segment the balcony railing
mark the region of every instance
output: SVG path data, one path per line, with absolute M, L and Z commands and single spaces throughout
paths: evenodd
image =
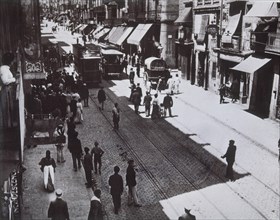
M 195 3 L 196 3 L 195 5 L 196 7 L 207 6 L 213 6 L 211 5 L 215 6 L 220 5 L 221 0 L 196 0 Z
M 271 51 L 280 53 L 280 34 L 274 33 L 270 33 L 269 32 L 268 37 L 267 43 L 265 49 L 267 51 Z

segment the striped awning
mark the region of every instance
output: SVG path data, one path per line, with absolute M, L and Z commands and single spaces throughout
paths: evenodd
M 139 24 L 129 37 L 127 40 L 127 42 L 128 44 L 139 45 L 142 39 L 148 31 L 152 26 L 154 24 Z
M 122 45 L 125 40 L 126 40 L 133 30 L 135 28 L 131 27 L 126 27 L 125 31 L 123 33 L 117 41 L 116 44 L 120 46 L 121 45 Z
M 113 44 L 116 44 L 119 38 L 121 37 L 125 30 L 125 27 L 121 26 L 119 27 L 117 27 L 113 34 L 109 37 L 109 42 Z

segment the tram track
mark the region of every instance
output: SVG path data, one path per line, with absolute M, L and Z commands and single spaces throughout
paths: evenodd
M 200 184 L 211 175 L 220 182 L 225 182 L 224 180 L 209 169 L 204 178 L 199 182 L 194 182 L 183 172 L 181 170 L 169 157 L 158 145 L 155 140 L 151 139 L 148 135 L 137 127 L 138 132 L 146 138 L 152 146 L 154 148 L 160 153 L 169 164 L 171 166 L 177 171 L 194 190 L 198 190 L 202 188 Z M 168 192 L 165 191 L 156 177 L 153 173 L 149 171 L 144 162 L 134 149 L 132 145 L 128 142 L 121 132 L 115 131 L 120 138 L 125 144 L 128 150 L 138 162 L 139 165 L 146 175 L 154 185 L 154 186 L 163 198 L 167 199 L 171 197 Z M 260 215 L 265 219 L 267 219 L 256 207 L 243 197 L 231 187 L 227 183 L 227 185 L 232 191 L 249 205 L 253 209 Z M 215 207 L 218 212 L 226 219 L 226 218 L 216 205 L 212 202 L 200 191 L 201 195 L 214 207 Z M 113 104 L 118 99 L 113 97 L 112 91 L 106 93 L 109 101 Z M 177 140 L 172 137 L 158 125 L 154 123 L 161 131 L 165 133 L 167 137 L 173 139 L 171 140 L 176 142 L 183 147 Z M 112 122 L 112 118 L 102 111 L 101 113 L 111 126 L 113 127 Z M 192 157 L 196 159 L 196 161 L 205 167 L 208 167 L 198 159 L 193 153 L 189 151 L 187 152 L 192 155 Z M 122 117 L 126 117 L 133 125 L 133 120 L 127 115 L 122 115 Z M 98 108 L 98 103 L 92 96 L 91 99 Z M 144 127 L 147 129 L 149 127 Z M 270 190 L 274 192 L 271 188 Z M 127 103 L 123 103 L 124 105 Z

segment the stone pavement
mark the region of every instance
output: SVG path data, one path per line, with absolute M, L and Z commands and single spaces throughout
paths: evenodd
M 211 170 L 216 173 L 221 170 L 220 163 L 227 163 L 219 157 L 224 154 L 227 148 L 229 139 L 235 139 L 237 147 L 236 163 L 233 170 L 245 176 L 233 182 L 211 185 L 202 189 L 184 193 L 183 188 L 172 189 L 170 185 L 173 181 L 177 188 L 176 180 L 171 179 L 168 175 L 179 171 L 167 169 L 165 173 L 159 175 L 166 185 L 173 196 L 166 198 L 159 193 L 145 173 L 140 170 L 139 174 L 141 191 L 140 199 L 144 206 L 149 207 L 150 211 L 142 209 L 129 209 L 124 205 L 119 216 L 112 215 L 112 204 L 108 187 L 106 183 L 108 177 L 112 172 L 110 168 L 116 164 L 120 164 L 122 177 L 127 166 L 118 155 L 119 151 L 117 145 L 124 146 L 125 144 L 102 117 L 98 117 L 99 110 L 91 100 L 89 108 L 85 108 L 85 115 L 90 115 L 79 129 L 83 146 L 90 146 L 97 138 L 105 148 L 104 169 L 101 178 L 97 176 L 97 182 L 104 193 L 102 199 L 106 205 L 108 219 L 166 219 L 178 219 L 178 214 L 183 212 L 184 207 L 191 209 L 198 219 L 279 219 L 279 169 L 277 144 L 279 136 L 279 123 L 268 119 L 261 119 L 245 111 L 244 106 L 238 103 L 219 104 L 219 95 L 206 91 L 199 87 L 192 85 L 183 79 L 180 87 L 181 93 L 173 96 L 174 104 L 173 111 L 174 117 L 153 123 L 142 114 L 142 119 L 140 123 L 155 126 L 152 124 L 168 123 L 170 127 L 170 137 L 174 132 L 172 126 L 184 133 L 196 143 L 201 145 L 209 154 L 200 154 L 201 150 L 196 152 L 195 146 L 188 148 L 190 152 Z M 45 150 L 50 148 L 53 155 L 55 151 L 53 146 L 48 145 L 25 150 L 25 164 L 28 169 L 24 174 L 25 178 L 24 200 L 27 219 L 44 219 L 49 201 L 55 195 L 43 193 L 42 184 L 42 174 L 37 165 L 40 158 L 44 156 Z M 65 164 L 59 165 L 56 175 L 56 184 L 65 191 L 65 200 L 71 201 L 70 212 L 74 219 L 85 219 L 89 208 L 89 202 L 92 192 L 84 187 L 84 174 L 83 170 L 76 173 L 72 171 L 72 162 L 69 151 L 65 149 L 67 160 Z M 128 97 L 130 93 L 128 79 L 122 80 L 112 80 L 112 85 L 109 89 L 116 95 L 116 100 Z M 150 172 L 154 174 L 158 173 L 157 167 L 163 164 L 169 164 L 160 157 L 151 157 L 157 153 L 150 149 L 150 155 L 145 155 L 137 145 L 135 149 L 149 165 Z M 128 135 L 133 127 L 128 127 L 122 131 L 122 135 Z M 96 90 L 91 92 L 92 101 L 96 99 Z M 140 82 L 143 88 L 143 78 L 136 78 L 135 82 Z M 125 109 L 125 113 L 132 119 L 132 113 Z M 188 140 L 178 139 L 182 146 Z M 110 116 L 110 109 L 104 112 Z M 164 92 L 159 96 L 162 101 Z M 33 203 L 40 198 L 40 203 Z M 139 110 L 143 113 L 143 105 Z M 179 148 L 176 143 L 174 149 Z M 125 192 L 122 199 L 126 198 Z M 129 104 L 130 109 L 134 107 Z M 136 120 L 135 115 L 132 120 Z M 185 188 L 185 183 L 181 185 Z M 180 179 L 179 183 L 184 180 Z M 177 190 L 177 194 L 173 193 Z
M 244 105 L 229 102 L 226 104 L 219 104 L 219 95 L 204 90 L 203 88 L 192 85 L 187 81 L 183 80 L 180 87 L 180 94 L 173 96 L 174 104 L 173 111 L 174 117 L 164 119 L 172 125 L 187 134 L 191 134 L 190 138 L 196 142 L 202 144 L 207 151 L 221 161 L 226 162 L 219 157 L 224 154 L 227 148 L 229 139 L 235 139 L 237 147 L 236 163 L 233 168 L 239 173 L 248 173 L 251 175 L 235 182 L 231 187 L 245 199 L 251 202 L 255 210 L 261 210 L 266 206 L 265 216 L 269 216 L 269 219 L 275 219 L 279 214 L 278 203 L 279 205 L 279 171 L 278 154 L 279 122 L 268 119 L 261 119 L 245 111 Z M 115 93 L 121 96 L 128 96 L 129 90 L 123 91 L 126 87 L 124 82 L 113 81 L 117 85 L 113 88 Z M 214 169 L 215 165 L 211 160 L 200 156 L 200 160 Z M 144 89 L 142 78 L 136 78 L 135 81 L 140 83 Z M 159 99 L 163 101 L 164 91 L 163 94 L 159 94 Z M 142 106 L 139 111 L 143 111 L 144 107 Z M 116 88 L 122 88 L 121 90 Z

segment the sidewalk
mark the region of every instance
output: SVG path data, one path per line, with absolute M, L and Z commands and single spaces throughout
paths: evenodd
M 200 219 L 207 218 L 207 214 L 212 213 L 214 209 L 218 207 L 228 213 L 224 218 L 235 219 L 245 219 L 243 215 L 246 211 L 237 212 L 246 207 L 248 215 L 246 217 L 251 219 L 262 218 L 276 219 L 279 214 L 279 173 L 278 152 L 279 122 L 268 119 L 262 119 L 245 111 L 244 106 L 238 103 L 231 103 L 229 99 L 227 104 L 219 104 L 219 95 L 194 85 L 191 85 L 189 81 L 183 80 L 180 86 L 180 94 L 172 96 L 174 103 L 172 110 L 174 117 L 164 119 L 184 133 L 199 144 L 212 155 L 226 164 L 225 160 L 220 158 L 226 152 L 230 138 L 234 140 L 237 147 L 236 160 L 234 166 L 234 170 L 238 173 L 244 175 L 244 177 L 233 182 L 226 183 L 235 193 L 226 193 L 222 184 L 189 194 L 188 193 L 176 196 L 163 201 L 160 201 L 168 217 L 172 219 L 177 217 L 175 213 L 172 213 L 172 208 L 176 207 L 178 213 L 186 207 L 195 211 Z M 130 92 L 128 80 L 114 81 L 115 86 L 110 89 L 118 96 L 124 96 L 129 97 Z M 210 167 L 211 170 L 216 169 L 215 164 L 203 155 L 196 155 L 205 165 Z M 145 95 L 145 88 L 143 78 L 135 76 L 135 83 L 139 83 Z M 165 95 L 166 91 L 162 91 L 158 96 L 161 103 Z M 210 204 L 205 199 L 201 201 L 200 197 L 205 198 L 211 198 L 216 200 Z M 233 207 L 229 204 L 225 203 L 224 198 L 231 200 Z M 239 195 L 243 202 L 236 200 L 235 194 Z M 140 106 L 139 112 L 144 112 L 144 106 Z M 218 196 L 223 190 L 225 198 Z M 213 214 L 212 220 L 219 215 Z M 144 72 L 142 67 L 140 76 Z M 144 114 L 140 114 L 144 118 L 146 118 Z M 152 95 L 156 93 L 153 89 Z M 129 105 L 132 109 L 134 105 Z

